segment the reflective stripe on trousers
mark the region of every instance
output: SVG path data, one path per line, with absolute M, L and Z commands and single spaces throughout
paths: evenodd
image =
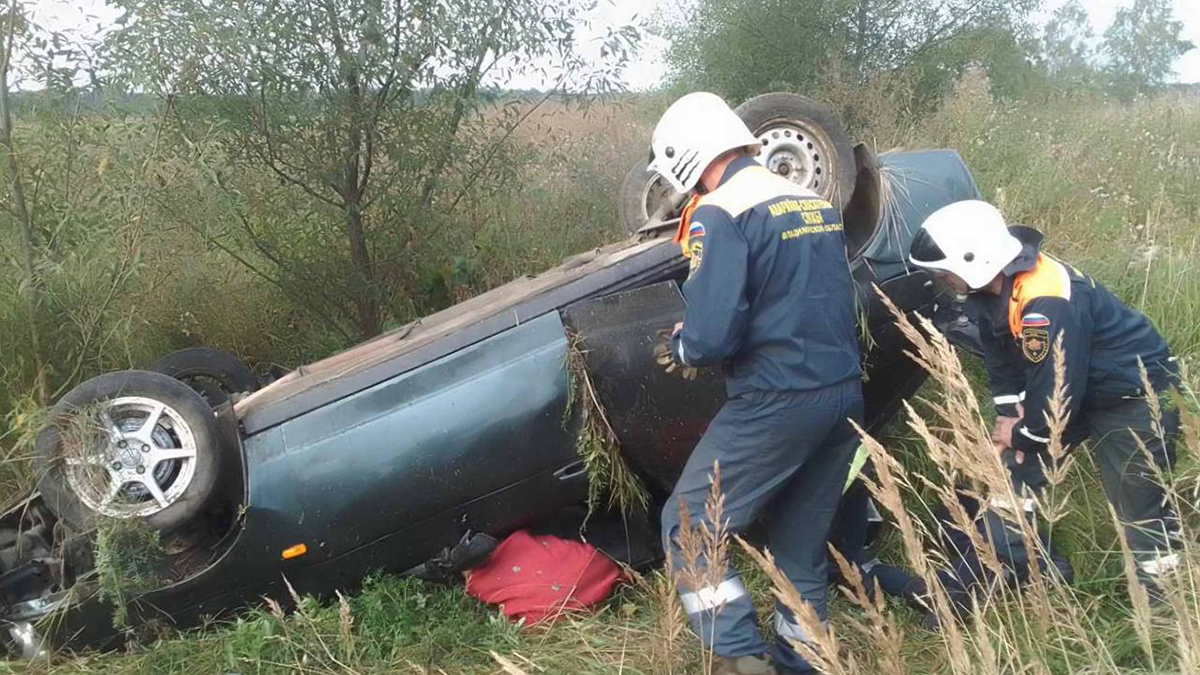
M 747 591 L 740 577 L 735 575 L 722 582 L 718 585 L 705 587 L 693 592 L 680 592 L 680 599 L 686 613 L 692 615 L 704 611 L 710 611 L 718 609 L 731 602 L 747 595 Z

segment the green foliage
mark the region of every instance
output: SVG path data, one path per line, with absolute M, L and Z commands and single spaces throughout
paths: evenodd
M 126 365 L 146 339 L 132 339 L 138 323 L 132 297 L 150 285 L 140 258 L 147 236 L 144 227 L 148 195 L 158 187 L 146 178 L 145 165 L 158 148 L 159 128 L 154 119 L 124 119 L 92 113 L 89 101 L 72 85 L 86 46 L 58 33 L 49 33 L 24 19 L 19 2 L 13 15 L 5 14 L 0 79 L 0 154 L 5 185 L 0 221 L 0 235 L 7 244 L 0 255 L 0 354 L 5 356 L 0 368 L 0 476 L 7 484 L 10 471 L 26 471 L 36 407 L 44 406 L 90 374 Z M 10 87 L 32 81 L 46 88 L 38 94 L 22 97 L 19 107 L 10 97 Z M 15 475 L 11 482 L 23 487 L 30 483 L 28 475 Z M 9 61 L 10 53 L 20 55 L 20 61 Z
M 1143 93 L 1163 86 L 1174 72 L 1173 65 L 1177 58 L 1195 47 L 1191 42 L 1182 38 L 1183 24 L 1174 18 L 1170 0 L 1135 0 L 1132 6 L 1118 9 L 1112 25 L 1105 31 L 1103 49 L 1109 59 L 1108 70 L 1115 92 L 1127 97 L 1137 93 Z
M 569 426 L 578 417 L 576 452 L 583 462 L 588 480 L 588 510 L 589 516 L 598 509 L 607 510 L 615 508 L 629 517 L 644 517 L 649 508 L 649 495 L 641 477 L 631 469 L 621 450 L 621 444 L 607 418 L 607 414 L 596 393 L 585 362 L 583 337 L 572 333 L 564 366 L 569 379 L 570 393 L 563 423 Z
M 776 90 L 802 90 L 815 82 L 823 69 L 845 51 L 844 36 L 831 34 L 831 27 L 838 23 L 844 3 L 803 0 L 701 0 L 674 15 L 664 15 L 659 29 L 669 42 L 665 56 L 673 88 L 681 90 L 712 90 L 736 104 L 761 93 Z
M 96 529 L 95 550 L 95 569 L 99 597 L 114 607 L 113 624 L 119 628 L 129 628 L 129 603 L 134 595 L 161 587 L 166 554 L 159 538 L 159 533 L 151 528 L 141 519 L 109 519 L 102 520 Z
M 1070 0 L 1056 9 L 1044 27 L 1041 42 L 1041 60 L 1047 76 L 1057 87 L 1077 89 L 1096 85 L 1098 73 L 1095 62 L 1095 49 L 1092 43 L 1094 35 L 1086 10 L 1078 0 Z
M 905 0 L 839 0 L 830 3 L 807 0 L 701 0 L 660 14 L 657 31 L 670 41 L 666 54 L 670 89 L 678 92 L 701 89 L 715 91 L 734 104 L 770 90 L 796 91 L 816 98 L 846 100 L 837 107 L 852 128 L 861 109 L 882 92 L 900 118 L 897 123 L 909 126 L 936 107 L 958 79 L 974 68 L 986 73 L 992 94 L 1009 101 L 1034 96 L 1109 92 L 1125 97 L 1161 89 L 1173 73 L 1173 62 L 1195 46 L 1181 37 L 1182 23 L 1173 18 L 1170 0 L 1137 0 L 1132 7 L 1120 9 L 1101 46 L 1097 48 L 1085 6 L 1076 0 L 1058 6 L 1039 31 L 1030 20 L 1033 12 L 1041 6 L 1040 0 L 968 0 L 934 3 Z
M 521 166 L 510 138 L 529 112 L 551 98 L 542 92 L 531 98 L 504 96 L 490 84 L 532 74 L 539 60 L 562 73 L 550 91 L 564 91 L 569 80 L 577 93 L 611 92 L 635 35 L 626 29 L 609 34 L 604 48 L 609 63 L 589 70 L 578 57 L 574 33 L 582 5 L 541 0 L 378 3 L 374 0 L 279 3 L 250 0 L 216 5 L 192 0 L 123 0 L 129 20 L 108 39 L 114 66 L 132 82 L 169 96 L 182 142 L 190 146 L 224 215 L 222 222 L 204 224 L 202 236 L 287 294 L 297 306 L 349 341 L 370 338 L 414 308 L 411 247 L 469 203 L 512 186 Z
M 1027 13 L 1038 4 L 1036 0 L 956 0 L 934 4 L 910 0 L 839 0 L 831 3 L 808 0 L 699 0 L 694 7 L 663 17 L 661 31 L 671 42 L 665 55 L 674 87 L 685 89 L 711 89 L 735 103 L 771 90 L 814 91 L 828 78 L 861 84 L 879 76 L 910 70 L 915 73 L 914 98 L 933 99 L 968 66 L 982 63 L 1002 72 L 1021 62 L 1019 58 L 998 58 L 996 53 L 1017 51 L 1027 46 L 1021 38 Z

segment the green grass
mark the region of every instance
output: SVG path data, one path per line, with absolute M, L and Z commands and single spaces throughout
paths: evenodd
M 348 600 L 345 612 L 338 603 L 322 605 L 306 598 L 295 612 L 282 616 L 266 608 L 249 611 L 233 622 L 165 639 L 127 654 L 101 654 L 72 658 L 62 656 L 54 666 L 0 662 L 0 672 L 63 673 L 204 673 L 237 672 L 247 675 L 291 674 L 298 672 L 345 673 L 493 673 L 499 670 L 489 652 L 526 657 L 571 673 L 605 673 L 627 653 L 633 672 L 652 672 L 636 665 L 654 631 L 657 610 L 647 593 L 626 587 L 596 614 L 566 617 L 551 629 L 521 630 L 495 611 L 465 596 L 461 589 L 428 585 L 417 580 L 383 576 L 369 579 L 360 593 Z

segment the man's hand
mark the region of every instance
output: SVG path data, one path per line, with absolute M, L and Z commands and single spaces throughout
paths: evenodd
M 1007 444 L 993 441 L 994 449 L 998 455 L 1003 455 L 1004 452 L 1010 449 Z M 1017 464 L 1023 464 L 1025 459 L 1025 452 L 1018 450 L 1014 451 L 1014 458 Z
M 1014 427 L 1022 420 L 1018 417 L 997 417 L 992 433 L 991 438 L 994 443 L 1006 447 L 1010 447 Z
M 1014 428 L 1024 417 L 1024 406 L 1017 402 L 1016 407 L 1017 416 L 1013 417 L 1005 416 L 997 416 L 993 429 L 991 437 L 993 442 L 998 445 L 1000 450 L 1005 449 L 1010 446 Z
M 658 336 L 665 341 L 657 343 L 653 351 L 656 361 L 669 374 L 679 370 L 682 378 L 687 381 L 694 381 L 698 375 L 698 369 L 681 363 L 676 360 L 671 344 L 671 340 L 682 328 L 683 323 L 679 322 L 673 329 L 659 331 Z

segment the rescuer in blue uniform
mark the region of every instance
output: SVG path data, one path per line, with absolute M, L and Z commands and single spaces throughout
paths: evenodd
M 1022 509 L 1032 514 L 1036 504 L 1034 499 L 1046 482 L 1042 469 L 1050 433 L 1045 412 L 1054 388 L 1054 344 L 1062 338 L 1069 417 L 1063 441 L 1069 445 L 1090 436 L 1106 496 L 1125 527 L 1125 537 L 1138 563 L 1140 579 L 1158 599 L 1158 579 L 1179 565 L 1178 522 L 1156 474 L 1173 466 L 1179 415 L 1166 391 L 1176 382 L 1176 364 L 1165 341 L 1146 316 L 1126 307 L 1100 283 L 1041 251 L 1042 234 L 1022 226 L 1008 227 L 998 209 L 985 202 L 974 200 L 947 205 L 929 216 L 911 244 L 911 262 L 929 269 L 957 293 L 968 296 L 968 309 L 977 321 L 998 418 L 992 437 L 1011 471 L 1018 495 L 1026 495 Z M 1005 526 L 992 511 L 990 529 L 1000 554 L 1019 567 L 1028 561 L 1019 535 Z M 1145 368 L 1151 388 L 1158 394 L 1161 416 L 1156 420 L 1138 363 Z
M 688 308 L 671 341 L 670 358 L 686 367 L 722 364 L 726 377 L 728 398 L 693 452 L 662 514 L 664 545 L 678 572 L 688 566 L 679 553 L 680 509 L 684 509 L 694 527 L 703 521 L 713 465 L 718 461 L 728 530 L 737 534 L 763 515 L 775 561 L 823 620 L 826 615 L 826 541 L 858 439 L 849 419 L 861 423 L 863 413 L 854 290 L 848 264 L 839 209 L 753 160 L 760 143 L 717 95 L 695 92 L 678 100 L 667 110 L 653 132 L 651 169 L 663 175 L 681 194 L 694 190 L 701 196 L 686 211 L 679 238 L 692 269 L 683 289 Z M 768 647 L 759 633 L 753 604 L 735 570 L 708 570 L 706 583 L 680 585 L 681 601 L 696 632 L 717 657 L 718 675 L 811 672 L 789 642 L 810 639 L 783 605 L 776 606 L 774 665 L 767 660 Z

